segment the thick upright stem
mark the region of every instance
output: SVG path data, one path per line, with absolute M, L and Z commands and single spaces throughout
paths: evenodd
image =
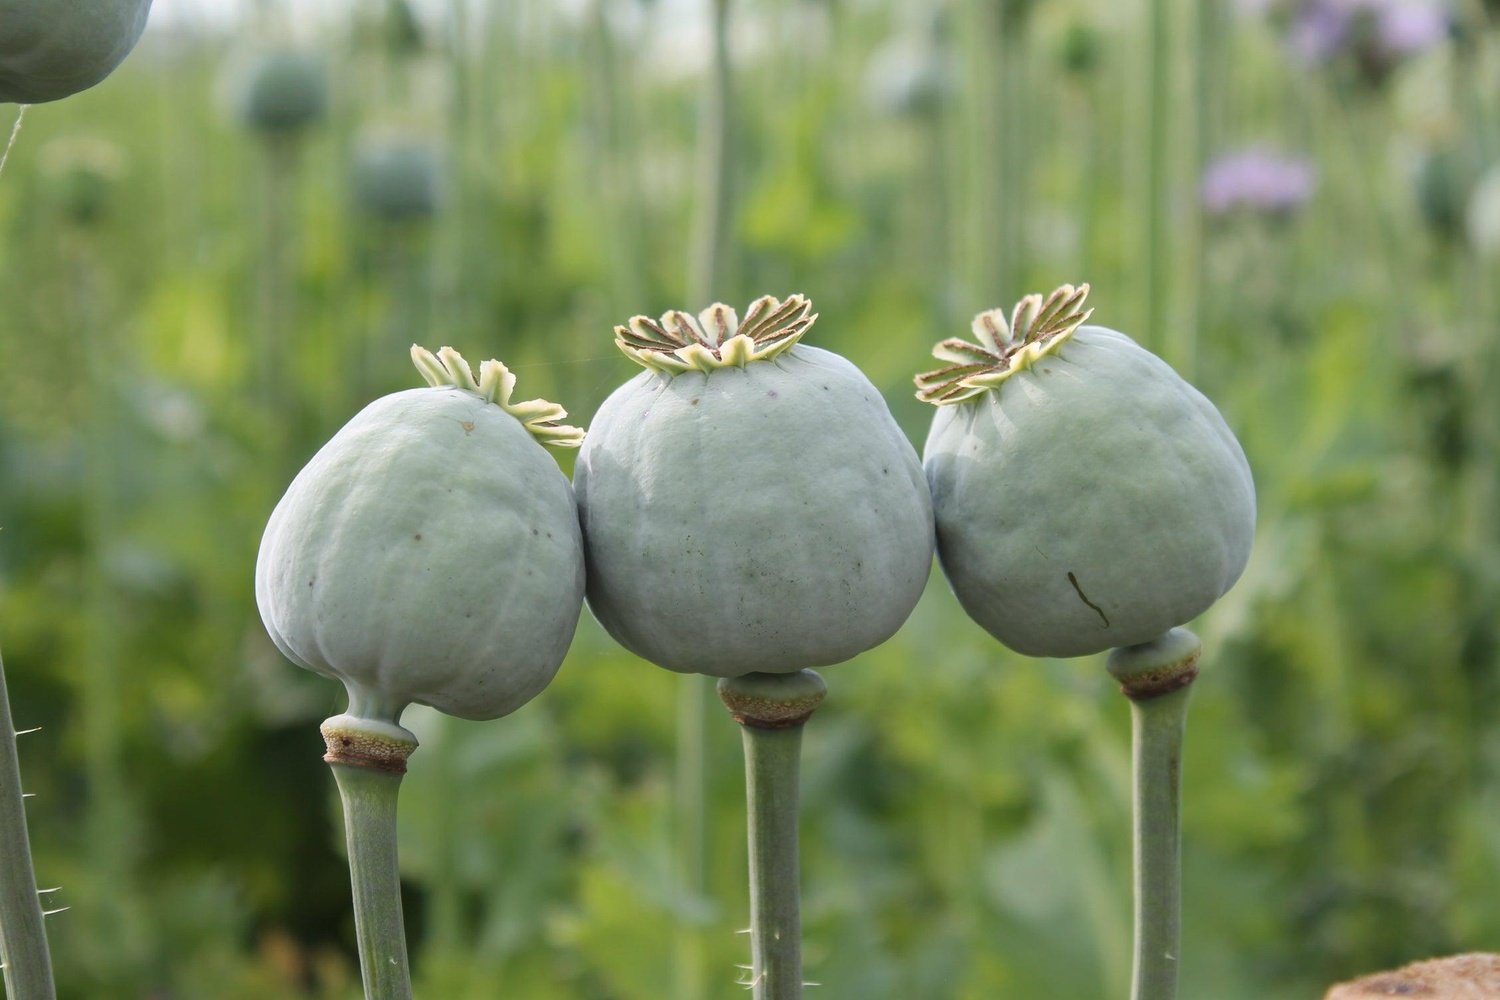
M 13 1000 L 53 1000 L 55 994 L 49 950 L 43 923 L 43 915 L 32 863 L 16 745 L 16 734 L 10 709 L 3 667 L 0 662 L 0 957 L 4 963 L 5 996 Z
M 1182 750 L 1190 685 L 1196 676 L 1200 646 L 1196 637 L 1185 629 L 1174 629 L 1150 643 L 1114 650 L 1109 659 L 1109 671 L 1122 683 L 1122 691 L 1131 701 L 1133 724 L 1133 773 L 1135 934 L 1132 1000 L 1176 1000 L 1180 955 L 1181 866 L 1180 817 Z
M 802 994 L 798 813 L 799 807 L 799 769 L 802 726 L 773 731 L 745 725 L 742 730 L 746 766 L 751 917 L 752 981 L 755 1000 L 797 1000 Z
M 366 1000 L 411 1000 L 412 995 L 403 920 L 397 849 L 397 798 L 407 756 L 416 746 L 415 738 L 398 726 L 344 715 L 326 721 L 322 728 L 330 752 L 325 756 L 337 781 L 344 813 L 357 938 Z
M 791 674 L 751 674 L 719 682 L 719 694 L 742 728 L 746 767 L 752 953 L 751 980 L 754 1000 L 801 1000 L 803 989 L 801 945 L 799 847 L 799 769 L 802 727 L 826 694 L 826 686 L 816 673 L 806 670 Z

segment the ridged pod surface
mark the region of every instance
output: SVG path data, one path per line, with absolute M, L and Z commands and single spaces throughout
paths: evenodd
M 729 307 L 715 304 L 697 317 L 670 312 L 659 322 L 640 316 L 615 331 L 622 350 L 647 368 L 606 399 L 580 452 L 574 473 L 589 565 L 588 603 L 595 616 L 623 646 L 674 671 L 733 677 L 753 672 L 782 673 L 841 662 L 884 641 L 903 624 L 920 595 L 931 567 L 933 534 L 930 500 L 919 460 L 876 389 L 854 365 L 836 354 L 796 343 L 813 319 L 807 299 L 795 295 L 784 302 L 766 296 L 750 306 L 742 323 Z
M 974 321 L 978 343 L 946 340 L 933 352 L 951 366 L 918 377 L 919 397 L 939 405 L 923 454 L 937 520 L 939 558 L 956 596 L 970 616 L 1007 646 L 1026 655 L 1068 657 L 1147 642 L 1206 611 L 1237 580 L 1248 560 L 1254 533 L 1255 499 L 1250 468 L 1237 440 L 1214 405 L 1163 362 L 1121 332 L 1082 324 L 1089 314 L 1079 310 L 1088 286 L 1064 286 L 1045 300 L 1031 295 L 1018 306 L 1010 323 L 998 312 L 984 313 Z
M 34 104 L 57 100 L 94 86 L 112 72 L 134 47 L 146 24 L 152 0 L 0 0 L 0 103 Z
M 569 646 L 583 602 L 584 562 L 575 506 L 569 481 L 539 442 L 575 446 L 583 432 L 556 423 L 566 412 L 543 400 L 509 403 L 514 377 L 497 362 L 485 362 L 477 382 L 459 354 L 445 348 L 437 357 L 414 347 L 414 357 L 433 387 L 401 391 L 372 402 L 337 433 L 299 473 L 269 518 L 256 565 L 256 596 L 264 624 L 280 650 L 297 664 L 343 681 L 350 694 L 351 715 L 395 723 L 406 705 L 415 701 L 465 719 L 492 719 L 508 714 L 540 692 L 555 674 Z

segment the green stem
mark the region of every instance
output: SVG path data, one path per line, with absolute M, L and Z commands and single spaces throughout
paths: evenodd
M 817 673 L 804 670 L 791 674 L 751 674 L 719 681 L 718 693 L 742 728 L 746 767 L 752 958 L 750 986 L 755 1000 L 801 1000 L 803 987 L 801 944 L 799 850 L 798 834 L 800 749 L 803 725 L 823 699 L 827 687 Z
M 695 310 L 727 297 L 720 287 L 728 253 L 732 191 L 730 172 L 732 132 L 729 36 L 730 0 L 709 0 L 712 55 L 699 120 L 700 201 L 687 272 L 688 298 Z M 707 744 L 706 707 L 709 696 L 707 680 L 697 675 L 682 678 L 679 699 L 676 769 L 678 844 L 685 889 L 695 902 L 705 896 L 707 879 Z M 678 1000 L 701 1000 L 704 993 L 704 950 L 699 928 L 682 927 L 678 935 L 676 983 Z
M 12 1000 L 51 1000 L 55 997 L 50 956 L 43 921 L 43 915 L 32 863 L 16 744 L 16 734 L 11 713 L 3 666 L 0 661 L 0 957 L 4 964 L 5 995 Z
M 705 895 L 707 878 L 706 863 L 707 824 L 706 790 L 707 782 L 707 742 L 706 711 L 710 690 L 708 678 L 689 674 L 680 680 L 677 722 L 677 746 L 675 763 L 677 846 L 684 888 L 694 904 Z M 676 942 L 676 997 L 680 1000 L 700 1000 L 705 994 L 705 958 L 701 929 L 696 926 L 682 926 Z
M 1175 1000 L 1180 960 L 1180 921 L 1181 899 L 1180 800 L 1183 738 L 1191 683 L 1196 676 L 1200 645 L 1193 633 L 1179 627 L 1148 643 L 1113 650 L 1107 666 L 1131 701 L 1133 725 L 1133 778 L 1135 933 L 1132 1000 Z
M 107 567 L 109 552 L 121 534 L 122 506 L 118 441 L 117 381 L 125 346 L 108 314 L 103 273 L 95 245 L 87 232 L 70 233 L 70 261 L 74 276 L 73 303 L 80 340 L 90 345 L 85 367 L 88 389 L 84 448 L 88 471 L 84 498 L 88 553 L 84 581 L 88 610 L 84 639 L 84 680 L 79 692 L 79 717 L 84 738 L 85 774 L 89 794 L 84 826 L 86 850 L 96 896 L 92 905 L 83 909 L 88 935 L 103 964 L 117 971 L 140 958 L 142 942 L 135 907 L 134 869 L 139 856 L 138 824 L 129 788 L 122 769 L 125 717 L 126 677 L 120 639 L 129 625 Z
M 415 738 L 397 725 L 345 715 L 326 720 L 322 729 L 329 751 L 325 758 L 334 773 L 343 806 L 358 947 L 366 1000 L 411 1000 L 412 995 L 404 928 L 397 851 L 397 798 L 407 756 L 416 748 Z
M 1150 0 L 1149 49 L 1150 53 L 1146 190 L 1147 236 L 1147 275 L 1143 287 L 1146 295 L 1143 329 L 1150 344 L 1177 362 L 1181 345 L 1167 342 L 1165 324 L 1169 278 L 1168 164 L 1170 135 L 1169 117 L 1172 112 L 1170 82 L 1170 4 L 1165 0 Z
M 699 308 L 726 297 L 718 286 L 723 274 L 729 241 L 729 219 L 732 200 L 730 173 L 732 130 L 729 37 L 729 0 L 710 0 L 712 54 L 699 127 L 701 200 L 692 255 L 688 263 L 688 296 L 693 308 Z

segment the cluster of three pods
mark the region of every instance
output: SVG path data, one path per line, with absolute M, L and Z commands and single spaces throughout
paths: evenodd
M 918 378 L 921 397 L 939 405 L 922 465 L 874 386 L 844 357 L 799 342 L 816 318 L 804 296 L 758 299 L 741 318 L 727 306 L 634 319 L 615 330 L 618 347 L 645 369 L 602 404 L 586 440 L 560 407 L 540 400 L 512 403 L 515 376 L 492 360 L 476 375 L 454 350 L 412 352 L 430 386 L 376 400 L 340 431 L 296 478 L 270 519 L 257 568 L 257 597 L 268 631 L 291 660 L 345 682 L 353 715 L 393 723 L 411 701 L 468 719 L 499 718 L 524 704 L 550 681 L 568 648 L 584 598 L 609 633 L 636 654 L 672 670 L 730 677 L 839 663 L 886 640 L 903 624 L 927 582 L 935 534 L 945 573 L 968 614 L 1008 646 L 1031 656 L 1075 656 L 1149 641 L 1201 613 L 1231 586 L 1247 562 L 1254 524 L 1254 491 L 1244 454 L 1213 404 L 1126 335 L 1085 323 L 1085 288 L 1062 287 L 1046 298 L 1028 295 L 1009 318 L 994 310 L 975 318 L 976 342 L 947 339 L 934 352 L 949 364 Z M 572 486 L 537 443 L 582 447 Z

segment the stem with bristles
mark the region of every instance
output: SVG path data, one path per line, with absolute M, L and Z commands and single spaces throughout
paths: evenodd
M 718 693 L 742 730 L 745 751 L 750 884 L 752 961 L 749 984 L 755 1000 L 801 1000 L 804 986 L 801 947 L 799 835 L 799 774 L 802 727 L 827 694 L 822 677 L 809 669 L 789 674 L 753 673 L 719 681 Z
M 11 1000 L 53 1000 L 55 994 L 49 950 L 43 923 L 44 914 L 32 864 L 15 736 L 3 666 L 0 661 L 0 952 L 7 997 Z

